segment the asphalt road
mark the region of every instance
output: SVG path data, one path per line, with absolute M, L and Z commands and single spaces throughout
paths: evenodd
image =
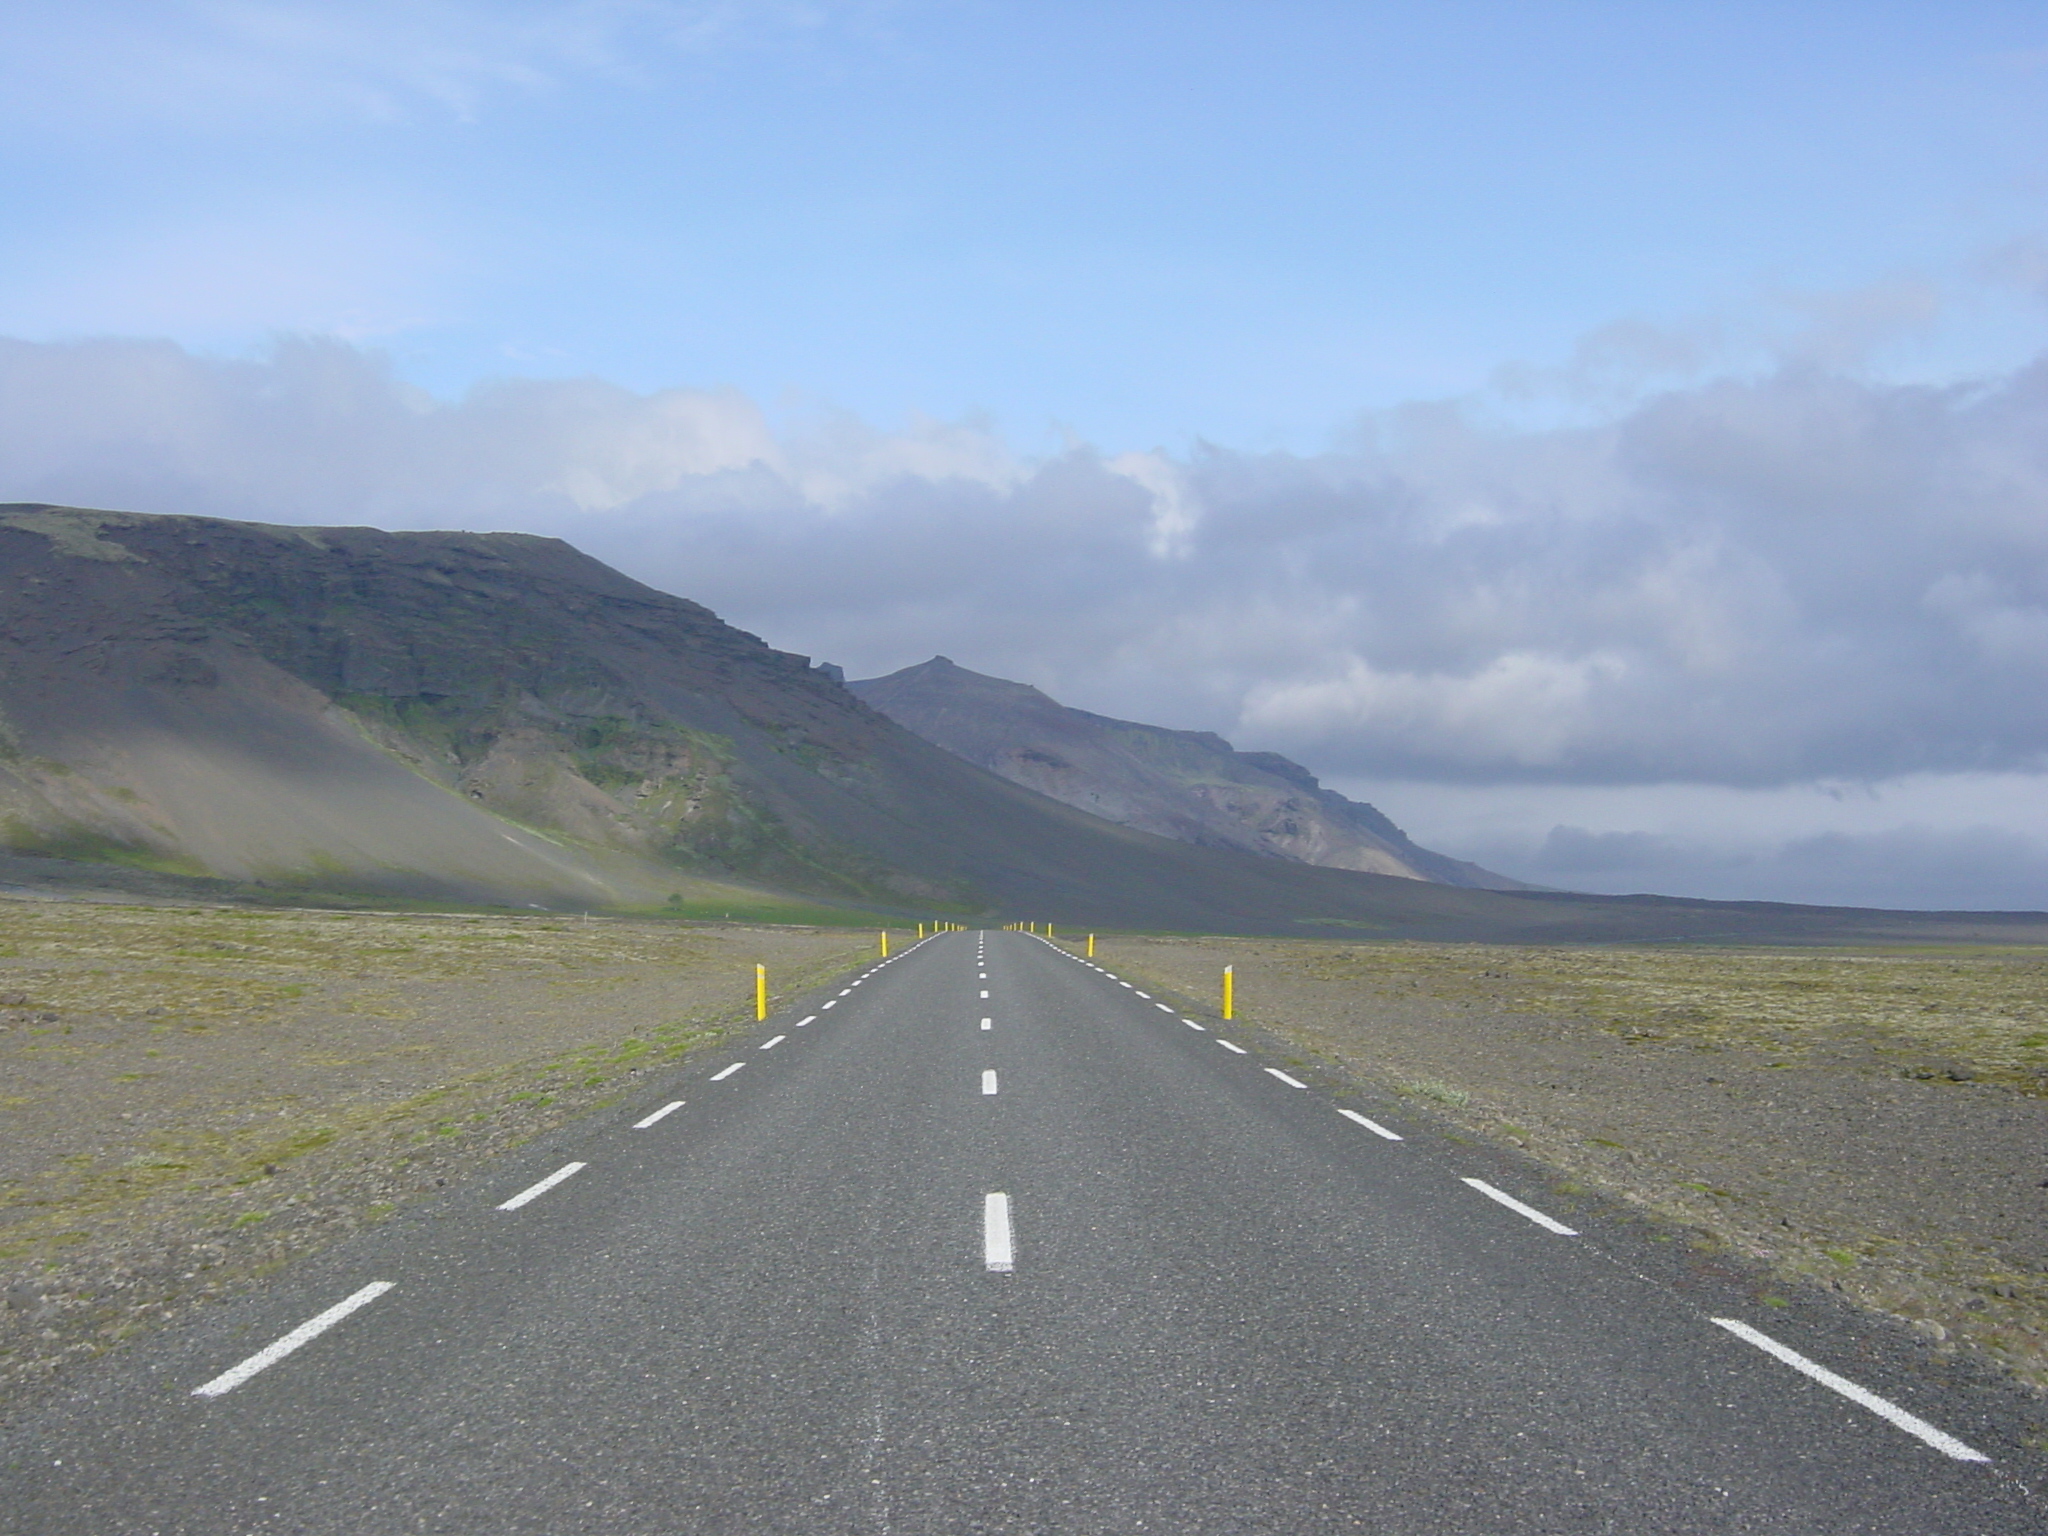
M 1756 1532 L 1987 1536 L 2044 1529 L 2042 1506 L 2012 1472 L 1995 1393 L 1977 1397 L 1825 1323 L 1696 1294 L 1628 1258 L 1630 1238 L 1566 1232 L 1537 1180 L 1360 1101 L 1337 1099 L 1209 1015 L 1170 1007 L 1024 933 L 965 933 L 934 938 L 715 1053 L 606 1123 L 586 1121 L 437 1202 L 298 1265 L 264 1291 L 124 1350 L 5 1442 L 0 1531 L 40 1533 L 363 1533 L 1004 1532 Z

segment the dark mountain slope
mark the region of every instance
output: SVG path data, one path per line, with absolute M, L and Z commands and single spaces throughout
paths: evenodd
M 1170 838 L 1323 866 L 1392 875 L 1458 886 L 1506 890 L 1529 889 L 1523 883 L 1419 847 L 1377 809 L 1324 788 L 1307 769 L 1276 753 L 1240 753 L 1213 733 L 1172 730 L 1103 716 L 1061 705 L 1035 687 L 983 675 L 936 657 L 887 676 L 848 684 L 862 698 L 917 734 L 996 774 L 1108 820 Z
M 775 651 L 695 604 L 648 589 L 557 541 L 514 535 L 299 528 L 0 504 L 0 842 L 9 851 L 317 888 L 576 906 L 657 902 L 669 891 L 731 891 L 731 882 L 882 906 L 1121 926 L 1231 931 L 1525 937 L 1769 936 L 1808 932 L 2013 934 L 2015 926 L 1973 917 L 1967 925 L 1889 914 L 1515 895 L 1305 865 L 1165 839 L 1102 821 L 988 773 L 899 727 L 800 657 Z

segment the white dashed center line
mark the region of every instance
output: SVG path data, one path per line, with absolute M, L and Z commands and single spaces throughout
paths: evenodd
M 828 1010 L 836 1006 L 837 998 L 828 1000 L 821 1005 L 821 1010 Z
M 1716 1317 L 1711 1321 L 1812 1379 L 1864 1407 L 1956 1460 L 1987 1463 L 1991 1458 L 1943 1432 L 1899 1406 L 1838 1375 L 1757 1330 L 1737 1320 Z
M 992 1027 L 992 1019 L 984 1017 L 980 1022 L 980 1029 L 989 1031 Z
M 1014 1267 L 1014 1247 L 1009 1197 L 1005 1193 L 993 1192 L 986 1195 L 984 1207 L 984 1261 L 987 1269 L 996 1272 L 1011 1272 Z
M 985 989 L 980 991 L 980 998 L 984 1000 L 988 999 L 990 995 L 989 991 Z
M 1395 1141 L 1404 1139 L 1399 1134 L 1352 1110 L 1340 1107 L 1338 1112 L 1348 1119 L 1366 1128 L 1382 1138 Z
M 763 1051 L 772 1049 L 787 1039 L 788 1035 L 777 1035 L 757 1048 Z
M 392 1282 L 377 1281 L 366 1285 L 342 1301 L 327 1309 L 213 1379 L 194 1389 L 192 1395 L 219 1397 L 295 1351 L 351 1314 L 395 1287 Z
M 993 1069 L 983 1070 L 981 1079 L 983 1096 L 995 1096 L 998 1092 L 998 1079 L 997 1072 Z
M 806 1027 L 809 1023 L 814 1022 L 817 1016 L 812 1015 L 798 1021 L 794 1027 L 799 1028 Z
M 1467 1177 L 1462 1182 L 1547 1230 L 1560 1235 L 1579 1235 L 1576 1231 L 1483 1181 Z
M 583 1161 L 569 1163 L 496 1207 L 501 1211 L 516 1210 L 557 1186 L 587 1166 Z
M 735 1062 L 713 1075 L 709 1081 L 716 1082 L 722 1081 L 743 1068 L 744 1062 Z
M 672 1101 L 641 1120 L 633 1124 L 632 1130 L 644 1130 L 651 1127 L 676 1110 L 683 1107 L 684 1101 Z
M 844 997 L 850 995 L 850 988 L 842 990 L 843 991 L 838 995 L 843 998 Z
M 1235 1054 L 1248 1054 L 1246 1049 L 1228 1040 L 1218 1038 L 1216 1043 Z
M 1307 1085 L 1295 1079 L 1279 1069 L 1269 1066 L 1264 1069 L 1268 1074 L 1273 1076 L 1280 1081 L 1294 1088 L 1305 1089 Z

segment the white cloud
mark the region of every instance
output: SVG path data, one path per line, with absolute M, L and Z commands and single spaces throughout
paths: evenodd
M 1570 658 L 1513 650 L 1493 657 L 1466 675 L 1379 670 L 1362 656 L 1347 657 L 1341 675 L 1326 680 L 1259 683 L 1249 692 L 1240 718 L 1242 733 L 1255 738 L 1322 739 L 1348 734 L 1396 735 L 1421 750 L 1521 767 L 1549 767 L 1559 764 L 1597 706 L 1595 695 L 1604 687 L 1626 684 L 1626 659 L 1608 652 Z
M 1200 509 L 1182 471 L 1161 452 L 1126 452 L 1108 461 L 1106 468 L 1140 486 L 1150 496 L 1152 516 L 1147 542 L 1150 553 L 1161 559 L 1187 556 L 1200 518 Z

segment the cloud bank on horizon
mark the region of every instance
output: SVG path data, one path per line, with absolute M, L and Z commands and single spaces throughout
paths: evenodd
M 338 341 L 296 339 L 258 360 L 200 356 L 168 342 L 0 343 L 0 482 L 8 497 L 290 522 L 520 529 L 561 535 L 656 586 L 702 601 L 778 644 L 872 674 L 943 651 L 969 667 L 1036 682 L 1067 702 L 1287 752 L 1467 853 L 1560 885 L 1901 904 L 2038 906 L 2048 902 L 2048 775 L 2048 361 L 1966 386 L 1879 384 L 1810 361 L 1656 394 L 1599 425 L 1510 431 L 1444 402 L 1372 414 L 1326 453 L 1068 451 L 1028 460 L 984 426 L 929 422 L 891 433 L 833 414 L 777 429 L 756 403 L 732 391 L 633 391 L 594 380 L 505 381 L 440 401 L 397 379 L 382 356 Z

